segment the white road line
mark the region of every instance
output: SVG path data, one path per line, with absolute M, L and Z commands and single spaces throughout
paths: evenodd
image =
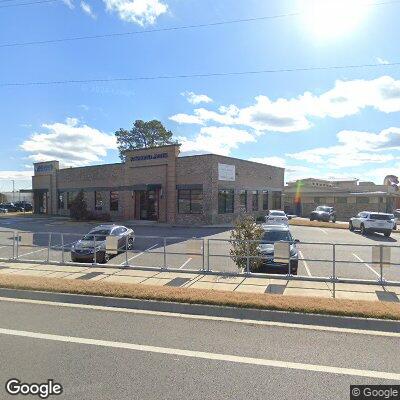
M 41 300 L 23 299 L 4 297 L 0 297 L 0 301 L 4 301 L 14 303 L 21 303 L 59 307 L 84 309 L 97 311 L 118 312 L 133 314 L 155 316 L 159 317 L 178 318 L 211 321 L 220 321 L 234 323 L 277 327 L 282 328 L 287 328 L 311 330 L 349 334 L 359 334 L 371 336 L 376 336 L 400 338 L 400 332 L 391 332 L 368 330 L 334 327 L 291 323 L 268 321 L 264 321 L 244 319 L 240 319 L 203 315 L 197 315 L 147 310 L 123 308 L 117 307 L 111 307 L 92 305 L 56 302 Z M 371 319 L 372 323 L 375 320 Z M 81 295 L 74 295 L 78 297 Z
M 37 250 L 22 254 L 18 254 L 18 258 L 19 257 L 32 254 L 46 250 L 47 250 L 47 247 L 42 249 Z
M 216 353 L 197 351 L 173 348 L 112 341 L 51 334 L 0 328 L 0 334 L 27 338 L 69 343 L 79 344 L 137 351 L 201 359 L 262 366 L 297 370 L 313 372 L 352 376 L 374 378 L 400 381 L 400 374 L 388 372 L 367 370 L 356 369 L 313 364 L 309 364 L 277 360 L 266 359 Z
M 307 273 L 311 278 L 312 276 L 312 275 L 309 268 L 307 263 L 304 259 L 304 257 L 303 253 L 299 250 L 299 254 L 301 257 L 300 261 L 301 260 L 302 261 Z
M 184 268 L 192 259 L 193 258 L 189 258 L 178 268 L 180 269 Z
M 133 256 L 126 261 L 130 262 L 129 261 L 138 257 L 142 255 L 146 252 L 150 250 L 159 245 L 158 243 L 146 249 L 140 253 L 137 254 Z M 123 265 L 127 262 L 125 261 L 118 265 Z
M 318 228 L 320 231 L 327 235 L 328 235 L 328 232 L 325 230 L 321 228 Z
M 12 245 L 7 245 L 9 246 L 0 246 L 0 249 L 8 247 L 12 247 Z
M 373 269 L 370 265 L 364 262 L 365 261 L 361 259 L 357 254 L 353 253 L 352 253 L 354 257 L 360 261 L 361 262 L 363 262 L 365 266 L 371 270 L 374 274 L 380 278 L 380 274 Z

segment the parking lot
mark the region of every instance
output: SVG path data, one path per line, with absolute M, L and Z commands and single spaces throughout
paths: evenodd
M 108 264 L 123 265 L 127 263 L 131 266 L 159 268 L 165 266 L 169 268 L 199 270 L 204 268 L 216 271 L 237 272 L 237 266 L 229 256 L 230 245 L 229 240 L 230 230 L 226 228 L 194 228 L 140 225 L 133 227 L 136 237 L 133 249 L 127 252 L 123 251 L 110 259 Z M 383 267 L 383 278 L 392 281 L 400 281 L 400 233 L 393 233 L 390 238 L 379 235 L 362 236 L 344 229 L 318 228 L 314 227 L 292 226 L 291 229 L 293 237 L 300 240 L 298 247 L 300 257 L 298 275 L 319 277 L 317 276 L 329 277 L 333 275 L 333 250 L 336 258 L 336 276 L 342 278 L 376 280 L 380 279 L 380 266 L 372 264 L 372 246 L 382 245 L 391 247 L 391 262 L 397 264 Z M 78 223 L 56 218 L 10 218 L 0 218 L 0 258 L 10 258 L 18 252 L 19 259 L 24 260 L 70 262 L 70 246 L 96 225 L 87 223 Z M 34 232 L 32 244 L 27 245 L 21 244 L 18 249 L 12 247 L 12 231 Z M 51 245 L 49 250 L 49 237 Z

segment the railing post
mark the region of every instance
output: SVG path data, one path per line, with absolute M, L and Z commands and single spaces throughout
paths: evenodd
M 166 241 L 167 241 L 166 237 L 164 237 L 163 242 L 163 254 L 164 252 L 163 257 L 164 255 L 163 260 L 164 258 L 163 264 L 164 262 L 163 267 L 165 269 L 167 269 L 167 265 L 166 248 Z
M 50 254 L 51 244 L 52 234 L 50 231 L 49 236 L 48 243 L 47 258 L 47 262 L 51 261 L 50 260 Z
M 207 270 L 209 273 L 210 269 L 210 239 L 207 239 Z
M 333 259 L 332 270 L 333 288 L 333 298 L 337 297 L 336 296 L 336 245 L 334 244 L 332 244 L 332 250 L 333 252 L 332 257 L 333 255 L 332 261 Z
M 93 252 L 94 250 L 93 257 L 93 261 L 95 265 L 97 262 L 96 247 L 96 235 L 94 235 L 93 244 L 94 247 Z
M 20 236 L 19 231 L 17 231 L 16 236 L 17 241 L 16 246 L 16 258 L 18 261 L 19 255 L 19 248 Z
M 128 266 L 128 244 L 129 240 L 127 235 L 126 237 L 125 250 L 125 266 Z
M 13 232 L 13 238 L 12 253 L 12 259 L 15 259 L 15 250 L 16 234 L 14 230 Z
M 62 251 L 62 255 L 61 262 L 63 263 L 65 262 L 64 247 L 64 237 L 62 232 L 61 234 L 61 241 Z
M 250 272 L 250 267 L 249 263 L 250 265 L 249 254 L 249 241 L 245 241 L 246 255 L 246 274 L 249 274 Z
M 202 242 L 202 270 L 204 273 L 205 267 L 205 241 L 203 237 Z
M 384 246 L 380 245 L 380 256 L 379 260 L 380 264 L 380 282 L 382 286 L 384 284 L 383 279 L 383 247 Z

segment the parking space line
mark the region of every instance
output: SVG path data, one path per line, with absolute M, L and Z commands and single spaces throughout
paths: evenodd
M 159 243 L 156 243 L 156 244 L 146 249 L 140 253 L 137 254 L 133 256 L 127 260 L 129 263 L 129 261 L 138 257 L 142 255 L 146 252 L 150 250 L 159 245 Z M 126 261 L 124 261 L 120 264 L 118 265 L 124 265 Z
M 361 262 L 363 262 L 365 266 L 369 268 L 372 272 L 380 278 L 380 274 L 373 269 L 370 265 L 364 262 L 365 261 L 361 259 L 357 254 L 353 253 L 353 256 L 356 258 Z
M 325 230 L 321 228 L 318 228 L 320 231 L 327 235 L 328 235 L 328 232 Z
M 184 268 L 192 259 L 191 257 L 187 259 L 179 268 L 180 269 Z
M 18 254 L 18 258 L 19 257 L 32 254 L 46 250 L 47 250 L 47 246 L 46 248 L 41 249 L 26 253 L 22 254 Z
M 303 253 L 299 250 L 299 254 L 301 257 L 300 261 L 301 260 L 302 261 L 307 273 L 311 278 L 312 276 L 312 275 L 310 271 L 309 267 L 307 263 L 304 259 L 304 257 Z

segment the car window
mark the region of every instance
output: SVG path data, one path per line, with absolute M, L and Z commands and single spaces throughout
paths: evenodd
M 263 243 L 273 242 L 272 243 L 279 241 L 293 241 L 293 239 L 289 231 L 283 230 L 278 230 L 274 231 L 272 230 L 270 231 L 265 231 L 263 234 L 261 241 Z
M 332 210 L 330 209 L 332 208 L 323 206 L 319 206 L 315 209 L 318 211 L 330 212 Z
M 282 211 L 272 211 L 268 214 L 271 216 L 285 216 L 285 213 Z
M 370 215 L 370 219 L 381 220 L 391 220 L 393 218 L 391 214 L 379 214 L 371 213 Z

